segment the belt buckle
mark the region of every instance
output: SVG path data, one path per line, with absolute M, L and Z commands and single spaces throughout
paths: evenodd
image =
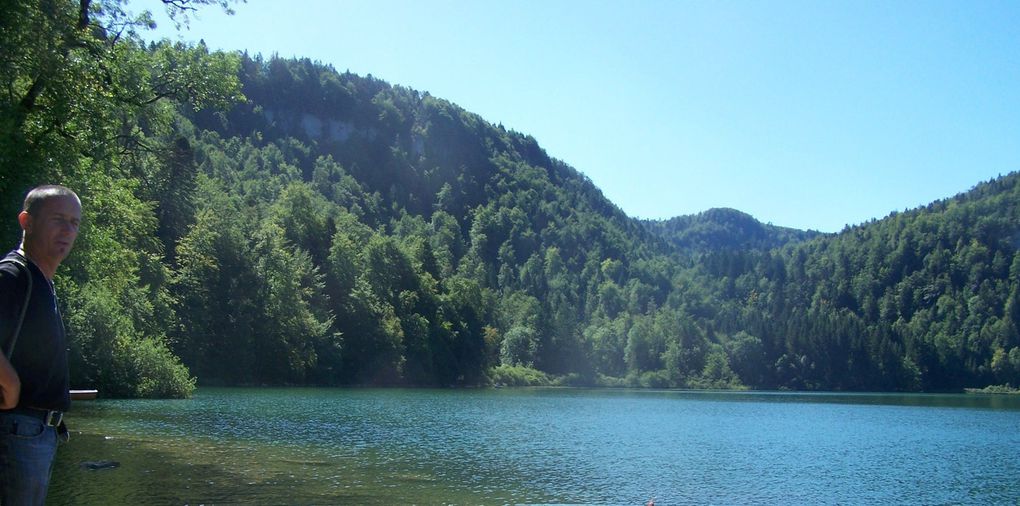
M 56 427 L 61 423 L 63 413 L 60 411 L 54 411 L 46 411 L 46 415 L 44 419 L 44 422 L 46 425 Z

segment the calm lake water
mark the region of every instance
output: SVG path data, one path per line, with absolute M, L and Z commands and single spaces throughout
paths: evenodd
M 508 504 L 531 503 L 642 504 L 654 497 L 657 504 L 1020 504 L 1020 396 L 748 393 L 558 389 L 432 390 L 352 389 L 200 389 L 191 400 L 76 402 L 69 416 L 73 439 L 59 451 L 50 494 L 50 504 Z M 90 470 L 80 465 L 83 461 L 119 461 L 118 469 Z

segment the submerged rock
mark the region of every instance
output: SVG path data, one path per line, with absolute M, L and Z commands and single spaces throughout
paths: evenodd
M 113 469 L 119 467 L 120 463 L 116 461 L 102 460 L 100 461 L 82 461 L 79 465 L 82 469 L 93 470 Z

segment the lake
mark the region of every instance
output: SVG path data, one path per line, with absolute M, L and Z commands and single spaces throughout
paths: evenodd
M 50 493 L 51 504 L 518 504 L 523 503 L 642 504 L 654 497 L 657 504 L 1017 504 L 1020 500 L 1020 396 L 778 393 L 560 389 L 201 389 L 189 400 L 103 400 L 75 403 L 68 416 L 73 438 L 59 450 Z M 118 468 L 94 470 L 79 465 L 86 461 L 118 461 Z

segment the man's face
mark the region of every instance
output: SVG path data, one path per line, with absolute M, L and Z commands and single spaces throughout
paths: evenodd
M 35 215 L 29 215 L 25 230 L 25 240 L 31 244 L 34 254 L 53 262 L 59 263 L 65 259 L 70 252 L 77 236 L 81 219 L 81 207 L 79 202 L 76 198 L 69 196 L 62 196 L 48 199 L 44 201 Z

